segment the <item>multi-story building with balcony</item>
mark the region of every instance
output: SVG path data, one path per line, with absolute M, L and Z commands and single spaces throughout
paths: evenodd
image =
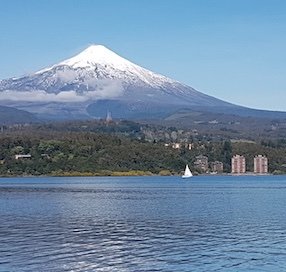
M 219 161 L 214 161 L 216 162 L 212 162 L 210 163 L 211 171 L 215 173 L 222 173 L 223 171 L 223 163 Z
M 196 157 L 196 161 L 194 162 L 194 166 L 198 169 L 199 169 L 204 172 L 208 171 L 208 157 L 201 155 L 197 156 Z
M 254 173 L 257 174 L 264 174 L 268 173 L 268 160 L 266 156 L 258 155 L 254 157 Z
M 240 155 L 236 155 L 232 157 L 231 161 L 232 173 L 235 174 L 244 174 L 246 172 L 246 168 L 245 157 Z

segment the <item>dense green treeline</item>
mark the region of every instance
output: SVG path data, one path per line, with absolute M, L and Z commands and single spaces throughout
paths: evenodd
M 200 173 L 199 169 L 193 167 L 197 155 L 207 155 L 209 162 L 218 161 L 224 162 L 224 172 L 230 172 L 230 163 L 232 155 L 239 154 L 246 156 L 247 171 L 253 171 L 253 159 L 256 154 L 266 155 L 269 159 L 269 172 L 280 173 L 286 172 L 286 147 L 284 142 L 264 142 L 260 143 L 250 142 L 231 142 L 227 140 L 212 141 L 193 139 L 191 151 L 183 146 L 179 150 L 164 146 L 164 142 L 149 142 L 142 138 L 132 137 L 134 130 L 137 134 L 141 129 L 132 124 L 132 135 L 115 134 L 109 131 L 105 133 L 90 131 L 83 131 L 79 129 L 67 130 L 57 130 L 47 127 L 28 127 L 24 129 L 17 129 L 0 134 L 0 175 L 4 176 L 27 175 L 107 175 L 120 174 L 124 175 L 159 174 L 165 175 L 172 174 L 180 174 L 187 162 L 193 171 Z M 31 158 L 16 159 L 15 156 L 20 154 L 31 155 Z
M 58 174 L 66 172 L 99 173 L 103 171 L 125 171 L 134 170 L 149 171 L 153 173 L 158 173 L 162 170 L 179 171 L 185 162 L 178 152 L 166 148 L 160 144 L 153 144 L 129 139 L 125 137 L 121 137 L 98 133 L 62 132 L 47 133 L 36 131 L 22 132 L 22 135 L 7 135 L 0 138 L 1 157 L 0 174 L 5 175 L 9 174 L 14 175 L 30 174 L 34 175 L 47 174 Z M 32 158 L 29 158 L 15 160 L 15 154 L 30 154 Z

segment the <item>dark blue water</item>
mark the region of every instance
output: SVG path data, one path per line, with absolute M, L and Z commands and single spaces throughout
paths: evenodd
M 133 271 L 179 271 L 286 271 L 286 176 L 247 177 L 215 176 L 201 176 L 186 180 L 176 177 L 150 177 L 64 178 L 26 178 L 0 179 L 0 271 Z

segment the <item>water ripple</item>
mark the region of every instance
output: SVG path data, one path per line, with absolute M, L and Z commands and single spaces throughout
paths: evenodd
M 213 195 L 209 189 L 203 194 L 201 186 L 193 186 L 192 190 L 178 185 L 159 187 L 161 179 L 156 186 L 132 188 L 131 187 L 115 188 L 71 188 L 69 184 L 50 188 L 34 188 L 22 186 L 4 186 L 0 191 L 0 271 L 116 271 L 136 272 L 173 271 L 187 272 L 192 271 L 284 271 L 286 266 L 286 223 L 284 217 L 284 188 L 276 191 L 275 196 L 267 190 L 261 190 L 259 184 L 252 186 L 245 190 L 246 185 L 221 187 L 221 183 L 209 185 L 214 187 Z M 217 189 L 226 191 L 218 194 Z M 275 187 L 272 181 L 271 187 Z M 231 189 L 231 194 L 227 193 Z

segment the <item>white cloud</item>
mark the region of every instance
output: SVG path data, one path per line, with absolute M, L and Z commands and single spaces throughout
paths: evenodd
M 7 90 L 0 92 L 0 100 L 6 100 L 18 102 L 22 101 L 25 102 L 63 102 L 67 103 L 76 102 L 84 102 L 89 100 L 93 100 L 108 99 L 117 97 L 123 94 L 124 89 L 120 81 L 116 81 L 104 80 L 100 81 L 96 81 L 87 83 L 90 88 L 91 86 L 93 90 L 89 91 L 85 91 L 81 93 L 71 90 L 72 91 L 62 91 L 58 93 L 48 93 L 44 90 L 22 91 Z

